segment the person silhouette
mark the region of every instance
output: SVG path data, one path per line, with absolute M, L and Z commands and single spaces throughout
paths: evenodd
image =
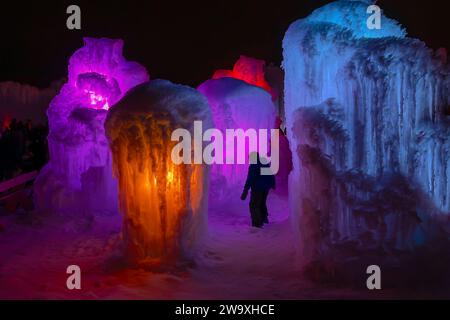
M 266 168 L 271 167 L 266 158 L 261 158 L 257 152 L 252 152 L 250 155 L 250 164 L 246 181 L 243 192 L 241 196 L 241 200 L 246 200 L 249 190 L 251 190 L 250 202 L 249 203 L 252 225 L 253 227 L 262 228 L 263 225 L 268 223 L 268 211 L 266 203 L 270 189 L 275 189 L 275 179 L 274 175 L 263 175 L 261 172 L 261 168 Z

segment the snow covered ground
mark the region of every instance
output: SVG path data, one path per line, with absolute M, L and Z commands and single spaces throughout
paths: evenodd
M 400 294 L 391 290 L 383 290 L 379 292 L 369 292 L 362 283 L 361 289 L 338 288 L 331 284 L 315 284 L 305 279 L 296 267 L 294 243 L 288 218 L 287 201 L 272 193 L 268 199 L 271 224 L 261 230 L 250 227 L 247 203 L 238 200 L 216 205 L 209 210 L 209 241 L 200 250 L 195 264 L 185 266 L 168 271 L 134 269 L 124 266 L 117 257 L 117 248 L 120 241 L 121 218 L 117 216 L 98 216 L 94 219 L 69 219 L 51 215 L 38 217 L 33 213 L 17 212 L 13 214 L 0 213 L 0 224 L 4 226 L 0 234 L 0 299 L 308 299 L 323 298 L 330 299 L 416 297 L 416 292 Z M 73 264 L 80 265 L 82 272 L 82 290 L 69 291 L 66 287 L 66 267 Z

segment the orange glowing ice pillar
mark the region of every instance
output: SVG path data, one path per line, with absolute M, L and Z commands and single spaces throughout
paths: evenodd
M 211 127 L 211 117 L 206 99 L 194 89 L 161 80 L 156 80 L 136 87 L 117 104 L 110 109 L 105 125 L 113 157 L 113 169 L 119 183 L 119 196 L 120 208 L 124 217 L 123 234 L 127 255 L 134 263 L 145 263 L 156 264 L 172 262 L 192 254 L 207 225 L 207 198 L 209 179 L 209 168 L 202 164 L 174 164 L 171 157 L 172 150 L 178 141 L 171 141 L 171 133 L 178 128 L 184 128 L 193 133 L 194 120 L 201 120 L 205 128 Z

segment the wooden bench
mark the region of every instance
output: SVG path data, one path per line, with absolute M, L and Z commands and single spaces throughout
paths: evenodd
M 12 179 L 6 181 L 0 182 L 0 205 L 3 205 L 8 212 L 13 212 L 17 210 L 20 206 L 26 210 L 32 210 L 33 204 L 29 192 L 27 194 L 27 189 L 30 183 L 34 181 L 38 174 L 38 171 L 34 171 L 29 173 L 23 174 Z

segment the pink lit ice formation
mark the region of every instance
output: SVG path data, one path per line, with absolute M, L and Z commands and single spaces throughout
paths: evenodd
M 38 209 L 59 213 L 71 213 L 76 214 L 91 213 L 95 211 L 108 212 L 117 211 L 117 186 L 112 177 L 111 158 L 104 130 L 104 122 L 109 108 L 121 99 L 127 91 L 139 84 L 149 80 L 148 72 L 139 63 L 126 61 L 122 54 L 123 40 L 85 38 L 83 47 L 76 51 L 70 58 L 68 80 L 59 93 L 51 102 L 47 113 L 50 132 L 48 137 L 50 161 L 42 171 L 35 184 L 35 198 Z
M 276 108 L 269 93 L 258 86 L 254 86 L 240 80 L 226 77 L 228 78 L 212 79 L 205 82 L 198 87 L 198 90 L 207 97 L 210 106 L 215 127 L 221 131 L 224 137 L 227 129 L 241 129 L 245 131 L 249 129 L 259 130 L 260 129 L 268 129 L 268 133 L 275 126 Z M 244 186 L 248 168 L 248 163 L 244 164 L 213 164 L 211 174 L 212 192 L 217 192 L 221 194 L 212 195 L 216 198 L 224 197 L 230 192 L 240 192 Z M 251 150 L 247 149 L 245 159 L 248 159 L 249 153 L 257 150 Z M 224 145 L 224 158 L 226 154 L 226 148 Z

